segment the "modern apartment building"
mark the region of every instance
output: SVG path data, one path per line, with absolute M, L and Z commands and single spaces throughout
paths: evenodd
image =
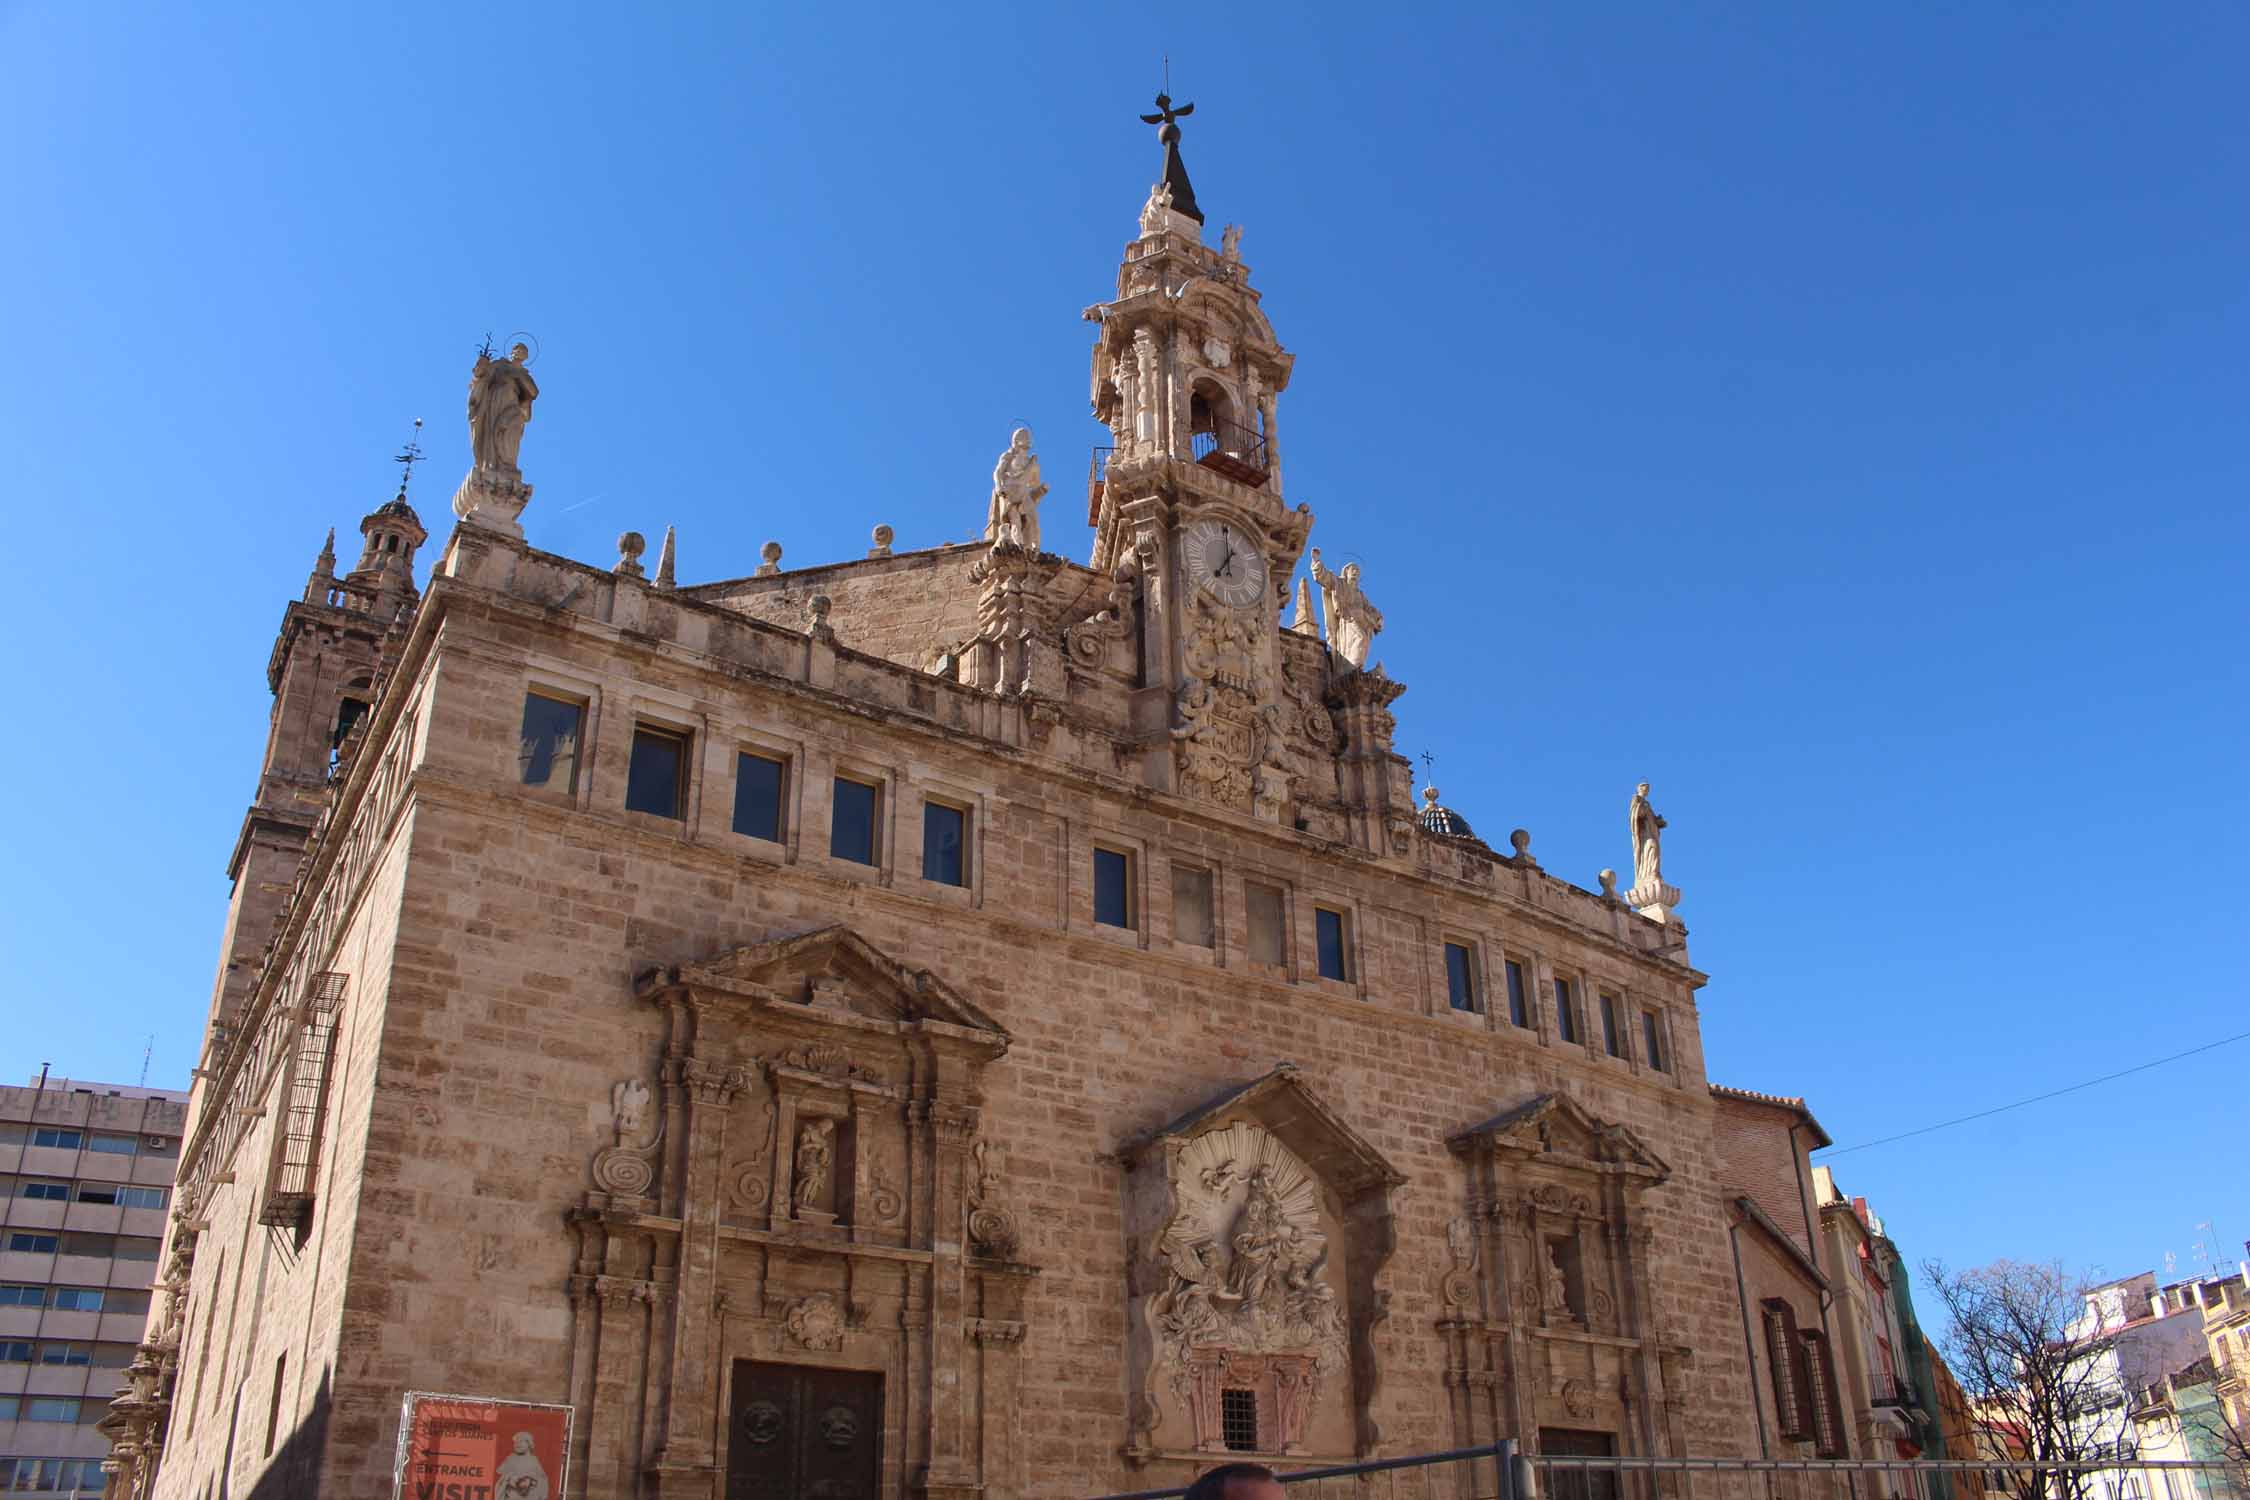
M 52 1078 L 0 1090 L 0 1490 L 92 1496 L 104 1493 L 108 1439 L 96 1430 L 142 1337 L 184 1124 L 187 1094 Z

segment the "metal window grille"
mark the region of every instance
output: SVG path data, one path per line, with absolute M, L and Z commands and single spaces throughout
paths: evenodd
M 1239 1452 L 1258 1452 L 1258 1413 L 1256 1392 L 1248 1389 L 1228 1388 L 1221 1391 L 1221 1426 L 1223 1442 L 1228 1450 Z
M 287 1058 L 280 1090 L 282 1116 L 278 1124 L 267 1193 L 261 1208 L 261 1223 L 300 1228 L 307 1222 L 315 1189 L 338 1014 L 348 982 L 347 975 L 331 971 L 311 976 L 294 1044 Z
M 1825 1338 L 1819 1331 L 1803 1330 L 1799 1335 L 1805 1351 L 1804 1384 L 1812 1405 L 1813 1433 L 1817 1452 L 1823 1457 L 1840 1457 L 1843 1452 L 1838 1399 L 1833 1366 Z
M 1782 1436 L 1794 1440 L 1804 1440 L 1812 1436 L 1800 1371 L 1804 1361 L 1803 1349 L 1796 1336 L 1793 1312 L 1784 1301 L 1768 1300 L 1762 1303 L 1774 1395 Z

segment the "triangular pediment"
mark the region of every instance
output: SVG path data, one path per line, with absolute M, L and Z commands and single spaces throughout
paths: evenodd
M 1670 1167 L 1627 1126 L 1601 1119 L 1566 1095 L 1543 1093 L 1451 1138 L 1448 1144 L 1457 1153 L 1498 1150 L 1661 1181 L 1669 1176 Z
M 932 1022 L 981 1034 L 1004 1047 L 1009 1036 L 997 1022 L 929 969 L 911 967 L 885 954 L 848 927 L 835 925 L 796 935 L 738 947 L 707 960 L 645 976 L 639 988 L 645 997 L 678 988 L 736 995 L 762 1003 L 800 1006 L 809 1011 L 895 1024 Z
M 1320 1174 L 1348 1198 L 1371 1187 L 1393 1187 L 1407 1181 L 1368 1140 L 1343 1121 L 1301 1077 L 1294 1063 L 1282 1063 L 1258 1079 L 1225 1091 L 1126 1148 L 1121 1154 L 1128 1163 L 1167 1144 L 1188 1139 L 1235 1117 L 1252 1120 L 1289 1145 L 1298 1156 L 1315 1165 Z

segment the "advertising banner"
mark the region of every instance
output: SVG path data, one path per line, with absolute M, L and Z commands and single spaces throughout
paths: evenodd
M 397 1500 L 557 1500 L 563 1495 L 572 1410 L 566 1405 L 515 1402 L 475 1396 L 411 1392 L 404 1399 L 394 1491 Z

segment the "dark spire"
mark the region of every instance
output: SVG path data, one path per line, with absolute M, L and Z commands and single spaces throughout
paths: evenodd
M 1203 224 L 1205 218 L 1198 206 L 1179 149 L 1181 132 L 1176 120 L 1193 113 L 1193 103 L 1174 106 L 1168 93 L 1158 93 L 1155 102 L 1159 113 L 1141 115 L 1145 123 L 1160 125 L 1159 138 L 1165 148 L 1163 183 L 1170 189 L 1170 209 Z

